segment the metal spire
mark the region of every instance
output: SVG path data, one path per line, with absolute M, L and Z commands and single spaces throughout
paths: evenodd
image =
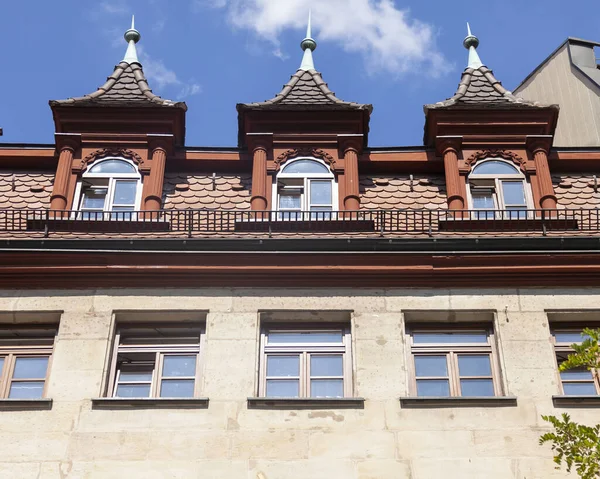
M 131 28 L 125 32 L 124 37 L 128 43 L 128 47 L 123 61 L 129 63 L 139 63 L 137 52 L 136 45 L 141 38 L 140 32 L 135 29 L 135 19 L 132 15 L 132 21 Z
M 301 65 L 299 69 L 304 71 L 311 70 L 315 69 L 312 52 L 316 49 L 317 45 L 316 41 L 312 38 L 311 11 L 309 10 L 308 24 L 306 37 L 301 43 L 301 47 L 304 51 L 304 54 Z
M 484 66 L 476 50 L 479 45 L 479 39 L 472 34 L 470 26 L 467 21 L 467 26 L 468 34 L 463 43 L 464 47 L 469 50 L 468 68 L 478 69 L 479 67 Z

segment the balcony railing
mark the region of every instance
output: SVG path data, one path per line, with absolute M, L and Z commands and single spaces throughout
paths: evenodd
M 328 235 L 341 236 L 353 235 L 366 236 L 414 236 L 479 235 L 483 236 L 576 234 L 591 235 L 600 233 L 600 209 L 522 210 L 503 211 L 479 210 L 460 211 L 416 209 L 299 212 L 190 209 L 180 210 L 97 212 L 14 209 L 0 210 L 0 237 L 57 237 L 73 235 L 79 237 L 90 236 L 101 237 L 106 236 L 133 237 L 137 236 L 180 237 L 194 238 L 230 236 L 237 237 L 316 236 Z

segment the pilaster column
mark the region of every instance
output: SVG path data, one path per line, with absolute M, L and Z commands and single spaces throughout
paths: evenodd
M 252 159 L 253 163 L 252 174 L 251 210 L 256 211 L 263 211 L 267 210 L 268 204 L 267 198 L 269 194 L 267 163 L 269 150 L 272 150 L 273 134 L 259 134 L 249 133 L 247 136 L 248 147 L 252 153 Z
M 462 145 L 462 137 L 436 137 L 436 148 L 439 154 L 443 155 L 448 207 L 451 210 L 464 210 L 466 207 L 466 200 L 464 190 L 464 181 L 460 174 L 458 162 L 458 155 Z
M 150 173 L 144 181 L 143 198 L 142 209 L 148 211 L 156 211 L 162 209 L 162 199 L 167 153 L 173 150 L 173 135 L 148 135 L 148 143 L 151 160 Z
M 540 196 L 539 205 L 542 209 L 557 209 L 557 199 L 554 190 L 548 162 L 548 156 L 553 140 L 552 136 L 543 135 L 545 136 L 527 136 L 527 145 L 528 149 L 532 154 L 535 166 Z
M 71 177 L 74 155 L 76 151 L 79 147 L 81 142 L 81 136 L 78 134 L 67 134 L 55 133 L 56 148 L 59 152 L 59 158 L 54 181 L 53 189 L 50 200 L 50 210 L 65 210 L 68 203 L 69 182 Z
M 345 193 L 343 203 L 345 211 L 356 211 L 360 209 L 360 199 L 358 158 L 361 152 L 363 144 L 363 135 L 359 134 L 353 135 L 348 135 L 338 135 L 338 143 L 340 151 L 344 158 L 345 169 L 344 172 L 344 187 Z

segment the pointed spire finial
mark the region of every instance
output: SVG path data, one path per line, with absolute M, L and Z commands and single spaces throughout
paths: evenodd
M 131 28 L 125 32 L 124 37 L 128 43 L 128 47 L 123 61 L 129 63 L 139 63 L 137 52 L 136 45 L 139 41 L 141 39 L 141 35 L 139 31 L 135 29 L 135 18 L 132 14 L 132 21 Z
M 472 68 L 476 69 L 484 65 L 483 64 L 476 50 L 479 45 L 479 38 L 472 34 L 470 25 L 467 21 L 467 28 L 468 34 L 463 43 L 464 47 L 469 50 L 469 57 L 468 68 Z
M 312 52 L 316 49 L 317 45 L 316 41 L 312 37 L 312 19 L 311 10 L 309 10 L 308 22 L 306 38 L 301 42 L 301 47 L 304 51 L 304 54 L 300 68 L 300 70 L 306 71 L 315 69 Z

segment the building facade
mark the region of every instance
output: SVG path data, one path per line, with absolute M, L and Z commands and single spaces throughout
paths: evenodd
M 313 65 L 316 42 L 307 34 L 301 67 L 271 101 L 238 105 L 239 145 L 235 148 L 193 148 L 185 145 L 185 104 L 162 99 L 151 91 L 136 53 L 139 32 L 127 30 L 128 52 L 104 85 L 90 95 L 50 103 L 56 126 L 55 145 L 0 146 L 0 438 L 0 478 L 78 478 L 411 479 L 453 478 L 528 479 L 569 477 L 554 468 L 551 449 L 537 445 L 539 436 L 548 429 L 540 415 L 569 412 L 576 421 L 597 423 L 600 388 L 598 376 L 584 370 L 559 375 L 557 368 L 584 326 L 600 324 L 599 192 L 600 151 L 553 148 L 560 107 L 528 101 L 507 91 L 478 57 L 476 36 L 465 38 L 470 60 L 451 99 L 425 106 L 424 146 L 416 148 L 369 148 L 368 137 L 372 107 L 337 99 Z

